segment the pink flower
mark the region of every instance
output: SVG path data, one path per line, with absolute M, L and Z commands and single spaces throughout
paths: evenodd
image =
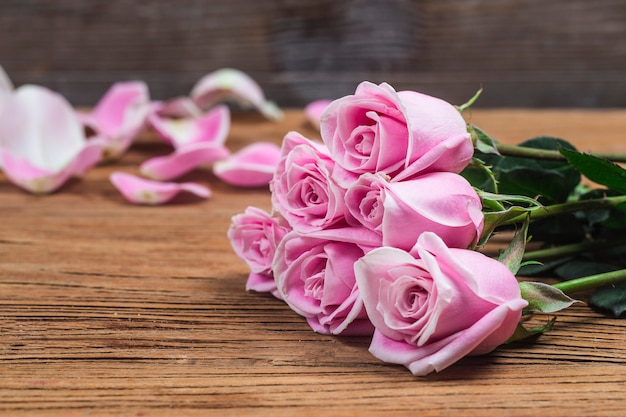
M 143 81 L 115 82 L 96 105 L 91 113 L 85 114 L 79 114 L 84 124 L 93 129 L 98 137 L 103 138 L 106 144 L 105 151 L 105 158 L 117 158 L 127 150 L 144 126 L 150 105 L 148 87 Z
M 250 274 L 247 281 L 246 289 L 261 292 L 271 292 L 276 298 L 281 298 L 276 285 L 271 267 L 275 252 L 278 245 L 289 229 L 281 225 L 278 219 L 256 207 L 248 207 L 244 213 L 233 216 L 227 235 L 235 253 L 250 267 Z
M 244 107 L 251 107 L 255 108 L 266 117 L 272 120 L 278 120 L 282 119 L 283 115 L 282 111 L 272 102 L 267 100 L 261 87 L 247 74 L 239 70 L 228 68 L 224 68 L 208 74 L 201 78 L 193 87 L 190 95 L 194 102 L 202 109 L 207 109 L 226 99 L 233 101 Z
M 193 183 L 184 183 L 162 182 L 149 180 L 129 174 L 121 172 L 115 172 L 110 175 L 110 180 L 128 201 L 136 204 L 157 205 L 168 202 L 181 192 L 188 192 L 200 198 L 207 198 L 211 196 L 211 191 L 207 188 L 199 184 Z
M 213 171 L 216 176 L 225 182 L 235 186 L 249 187 L 264 186 L 268 185 L 273 176 L 280 158 L 281 152 L 281 148 L 274 143 L 266 142 L 256 142 L 245 147 L 239 151 L 225 159 L 215 162 L 213 166 Z
M 343 172 L 335 171 L 335 163 L 325 151 L 325 147 L 296 134 L 290 133 L 284 138 L 282 150 L 282 158 L 278 165 L 270 186 L 272 193 L 272 201 L 274 208 L 280 212 L 295 230 L 302 232 L 309 232 L 345 223 L 347 211 L 344 200 L 345 190 L 341 185 Z
M 475 244 L 482 230 L 484 219 L 480 198 L 469 183 L 461 175 L 445 172 L 435 172 L 422 175 L 414 179 L 400 182 L 389 182 L 383 174 L 364 174 L 347 190 L 345 198 L 346 205 L 352 216 L 367 228 L 379 232 L 382 236 L 382 245 L 408 250 L 412 249 L 421 233 L 427 231 L 435 232 L 450 247 L 467 248 Z
M 149 119 L 152 126 L 162 138 L 174 146 L 175 150 L 172 154 L 152 158 L 144 162 L 140 168 L 142 174 L 158 180 L 169 180 L 179 177 L 201 165 L 214 162 L 228 157 L 231 153 L 224 145 L 230 129 L 230 112 L 227 106 L 218 106 L 203 114 L 176 119 L 168 117 L 160 112 L 163 108 L 157 105 L 153 109 Z M 181 107 L 184 102 L 179 100 L 178 110 L 183 111 Z M 168 108 L 172 110 L 173 103 Z M 190 111 L 195 114 L 191 106 Z
M 0 164 L 9 180 L 32 193 L 47 193 L 55 191 L 72 176 L 81 176 L 101 159 L 103 144 L 99 139 L 86 140 L 82 126 L 74 110 L 64 97 L 44 87 L 32 85 L 23 85 L 7 96 L 0 112 Z
M 356 282 L 353 268 L 354 264 L 369 249 L 353 242 L 340 240 L 342 231 L 336 232 L 337 241 L 305 235 L 293 231 L 286 235 L 278 247 L 274 258 L 273 269 L 278 290 L 285 302 L 297 313 L 305 317 L 313 330 L 323 334 L 370 335 L 374 329 L 367 318 Z M 356 227 L 346 229 L 351 232 Z
M 421 235 L 413 251 L 416 257 L 398 248 L 382 247 L 371 251 L 355 264 L 356 279 L 369 317 L 376 329 L 370 348 L 372 354 L 385 362 L 403 364 L 415 375 L 425 375 L 433 371 L 440 371 L 467 355 L 487 354 L 507 340 L 514 332 L 527 302 L 521 298 L 519 286 L 513 274 L 501 263 L 478 252 L 464 249 L 448 248 L 436 234 L 427 232 Z
M 464 120 L 455 107 L 442 100 L 412 91 L 397 92 L 387 83 L 376 85 L 369 82 L 362 82 L 354 94 L 336 100 L 328 106 L 321 119 L 321 135 L 337 164 L 348 170 L 361 174 L 367 172 L 382 172 L 392 177 L 392 181 L 406 180 L 419 174 L 438 171 L 460 172 L 470 160 L 473 154 L 473 147 Z

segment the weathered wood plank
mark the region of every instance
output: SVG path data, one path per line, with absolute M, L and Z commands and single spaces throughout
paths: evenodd
M 19 0 L 0 3 L 0 61 L 17 83 L 40 83 L 60 91 L 78 105 L 93 105 L 112 82 L 127 79 L 142 79 L 149 83 L 153 97 L 163 99 L 188 93 L 193 83 L 206 73 L 225 66 L 245 70 L 262 84 L 269 96 L 283 106 L 301 106 L 313 99 L 349 95 L 360 81 L 389 82 L 396 87 L 420 90 L 461 104 L 482 85 L 486 91 L 478 105 L 489 107 L 619 107 L 626 104 L 626 83 L 623 74 L 626 69 L 626 4 L 618 0 L 564 0 L 486 1 L 428 0 L 268 1 L 232 0 L 224 3 L 193 0 L 139 2 L 128 0 L 98 0 L 86 2 L 75 0 Z
M 230 249 L 225 233 L 231 216 L 251 205 L 269 208 L 269 193 L 264 189 L 242 190 L 222 184 L 205 169 L 198 169 L 184 177 L 212 187 L 215 196 L 207 202 L 141 208 L 127 204 L 107 180 L 112 170 L 134 171 L 145 158 L 167 151 L 148 134 L 117 164 L 95 167 L 80 181 L 73 181 L 51 196 L 39 197 L 22 192 L 0 176 L 0 414 L 14 416 L 132 415 L 139 416 L 224 416 L 415 415 L 488 416 L 622 416 L 626 403 L 623 394 L 626 383 L 626 334 L 623 321 L 603 316 L 580 304 L 559 314 L 554 330 L 532 344 L 511 344 L 485 357 L 467 358 L 442 373 L 416 379 L 402 367 L 382 364 L 368 353 L 366 338 L 333 338 L 312 333 L 304 320 L 275 298 L 243 291 L 248 270 Z M 580 147 L 626 152 L 624 141 L 609 145 L 624 133 L 625 112 L 475 111 L 471 114 L 474 122 L 504 141 L 513 142 L 543 133 L 569 138 Z M 315 136 L 301 112 L 288 111 L 286 120 L 279 124 L 268 123 L 256 115 L 237 115 L 227 144 L 236 149 L 254 140 L 279 141 L 289 129 Z M 608 142 L 593 142 L 596 137 Z

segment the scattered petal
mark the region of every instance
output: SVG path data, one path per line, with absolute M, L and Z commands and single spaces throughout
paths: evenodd
M 167 142 L 171 144 L 177 149 L 192 143 L 210 143 L 222 145 L 226 141 L 230 128 L 230 109 L 225 105 L 221 105 L 212 109 L 206 113 L 197 117 L 175 118 L 164 117 L 158 110 L 151 113 L 148 118 L 149 122 L 156 132 Z
M 148 86 L 142 81 L 115 82 L 97 104 L 91 113 L 81 116 L 83 123 L 93 129 L 97 135 L 103 137 L 106 141 L 105 156 L 110 159 L 118 157 L 128 149 L 145 124 L 146 118 L 150 109 Z
M 189 182 L 185 183 L 161 182 L 146 179 L 133 175 L 121 172 L 113 172 L 110 176 L 110 180 L 113 184 L 122 194 L 127 200 L 133 203 L 138 204 L 156 205 L 165 203 L 171 200 L 179 193 L 184 191 L 193 194 L 198 197 L 205 199 L 211 197 L 211 191 L 207 188 L 199 184 Z
M 72 176 L 82 176 L 90 168 L 101 160 L 102 156 L 102 143 L 93 142 L 88 144 L 66 168 L 60 171 L 54 172 L 39 168 L 33 165 L 23 158 L 17 157 L 7 152 L 0 151 L 0 162 L 5 166 L 4 171 L 9 180 L 15 184 L 26 190 L 36 194 L 44 194 L 52 192 L 56 190 L 60 187 Z
M 14 87 L 10 79 L 6 73 L 2 66 L 0 66 L 0 111 L 1 113 L 3 104 L 9 97 L 13 93 Z M 0 170 L 2 167 L 2 162 L 0 157 Z
M 13 93 L 14 87 L 12 82 L 6 73 L 2 66 L 0 66 L 0 110 L 3 102 Z
M 200 142 L 187 145 L 177 150 L 173 153 L 169 155 L 150 159 L 142 164 L 139 171 L 144 175 L 157 180 L 170 180 L 181 176 L 186 173 L 203 164 L 217 161 L 228 157 L 230 153 L 226 147 L 220 144 L 205 142 Z
M 227 158 L 216 162 L 213 167 L 213 171 L 216 176 L 227 183 L 238 186 L 251 187 L 268 185 L 281 158 L 281 149 L 277 144 L 266 142 L 258 142 L 248 146 Z
M 206 75 L 199 80 L 192 89 L 191 93 L 191 97 L 200 108 L 207 109 L 217 103 L 227 99 L 234 101 L 240 105 L 246 107 L 254 107 L 266 117 L 272 120 L 278 120 L 282 119 L 283 115 L 282 111 L 273 102 L 267 101 L 261 88 L 250 76 L 239 70 L 229 68 L 225 68 L 213 72 Z
M 202 115 L 202 112 L 191 98 L 187 97 L 176 97 L 178 98 L 171 99 L 164 102 L 159 101 L 151 103 L 151 113 L 157 113 L 164 117 L 177 118 L 198 117 Z
M 320 128 L 320 122 L 321 116 L 332 100 L 323 99 L 314 101 L 305 106 L 304 112 L 308 119 L 311 124 L 318 129 Z
M 87 141 L 84 136 L 82 127 L 72 107 L 61 95 L 41 86 L 25 85 L 15 90 L 8 98 L 0 115 L 0 159 L 6 176 L 18 186 L 35 193 L 48 193 L 56 190 L 73 175 L 82 175 L 102 158 L 103 142 L 99 139 Z

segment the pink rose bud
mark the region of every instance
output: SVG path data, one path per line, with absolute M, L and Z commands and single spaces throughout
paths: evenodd
M 270 292 L 279 298 L 271 267 L 275 252 L 279 243 L 288 231 L 287 227 L 280 225 L 278 219 L 256 207 L 248 207 L 245 212 L 235 215 L 228 230 L 227 235 L 235 252 L 249 267 L 251 271 L 245 289 L 261 292 Z
M 272 193 L 272 202 L 275 209 L 281 213 L 294 229 L 304 233 L 345 224 L 345 215 L 347 211 L 344 200 L 345 188 L 339 183 L 344 181 L 341 173 L 336 172 L 334 162 L 326 152 L 325 147 L 296 134 L 290 133 L 284 138 L 281 154 L 282 156 L 270 185 Z
M 356 261 L 363 256 L 366 250 L 361 245 L 348 241 L 353 236 L 350 232 L 346 241 L 332 240 L 305 235 L 293 231 L 287 234 L 277 249 L 273 265 L 274 274 L 278 289 L 284 300 L 295 312 L 305 317 L 313 330 L 322 334 L 371 335 L 373 328 L 367 317 L 356 283 L 353 266 Z M 337 238 L 342 238 L 338 233 Z M 358 228 L 354 227 L 345 230 Z
M 469 162 L 473 154 L 473 146 L 463 118 L 454 106 L 440 99 L 412 91 L 396 91 L 386 83 L 376 85 L 369 82 L 362 82 L 354 94 L 336 100 L 328 106 L 321 118 L 321 135 L 336 163 L 347 170 L 360 174 L 367 172 L 382 172 L 392 177 L 392 181 L 405 180 L 427 172 L 444 171 L 459 173 Z
M 460 175 L 447 172 L 436 172 L 422 175 L 412 180 L 397 182 L 389 182 L 385 175 L 365 173 L 348 189 L 345 199 L 347 207 L 353 217 L 366 227 L 382 234 L 382 245 L 395 247 L 409 251 L 414 246 L 419 236 L 426 231 L 435 232 L 450 247 L 467 248 L 475 244 L 483 228 L 484 218 L 480 199 L 470 184 Z
M 411 253 L 395 248 L 383 247 L 371 251 L 355 264 L 356 279 L 368 315 L 376 329 L 370 347 L 370 353 L 386 362 L 405 365 L 414 375 L 425 375 L 433 371 L 441 371 L 465 356 L 489 353 L 512 336 L 521 317 L 521 311 L 528 303 L 521 298 L 519 285 L 515 277 L 503 264 L 476 251 L 448 248 L 436 234 L 428 232 L 422 234 Z

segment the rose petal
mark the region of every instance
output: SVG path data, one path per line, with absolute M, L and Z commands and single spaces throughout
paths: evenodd
M 149 123 L 162 138 L 176 148 L 192 143 L 203 142 L 208 142 L 218 144 L 222 144 L 226 141 L 230 128 L 230 111 L 228 107 L 224 105 L 220 105 L 209 111 L 205 114 L 198 117 L 174 118 L 163 117 L 160 111 L 153 111 L 148 117 Z
M 73 175 L 81 175 L 101 159 L 103 144 L 98 138 L 88 142 L 84 138 L 82 127 L 73 108 L 62 96 L 44 87 L 31 85 L 26 85 L 19 88 L 7 99 L 5 108 L 0 114 L 0 143 L 2 164 L 8 178 L 17 185 L 35 193 L 45 193 L 54 191 Z
M 89 126 L 107 141 L 106 153 L 108 157 L 117 157 L 127 149 L 143 127 L 150 108 L 148 88 L 143 81 L 130 81 L 114 83 L 97 104 L 86 120 Z
M 489 353 L 500 344 L 490 346 L 489 350 L 476 351 L 484 340 L 488 340 L 491 334 L 498 330 L 507 320 L 516 324 L 519 317 L 510 318 L 511 312 L 519 306 L 500 305 L 486 314 L 474 323 L 472 327 L 433 343 L 423 346 L 415 346 L 402 341 L 397 341 L 387 337 L 377 331 L 374 334 L 369 350 L 373 355 L 387 363 L 403 364 L 416 376 L 423 376 L 434 371 L 438 372 L 448 367 L 467 355 Z M 507 338 L 513 333 L 512 329 Z
M 6 73 L 2 66 L 0 66 L 0 111 L 2 107 L 2 104 L 10 95 L 13 91 L 14 87 L 12 82 Z
M 232 185 L 247 187 L 263 186 L 269 184 L 274 174 L 277 165 L 280 159 L 281 151 L 280 147 L 273 143 L 265 142 L 256 142 L 242 149 L 228 158 L 216 162 L 213 167 L 213 171 L 216 176 L 226 182 Z
M 331 100 L 322 99 L 311 102 L 305 106 L 304 111 L 309 121 L 312 125 L 318 129 L 320 128 L 320 120 L 323 113 L 331 102 L 333 101 Z
M 328 148 L 324 143 L 307 138 L 298 132 L 294 131 L 289 131 L 284 137 L 281 146 L 281 156 L 285 156 L 294 148 L 299 145 L 305 144 L 316 150 L 319 153 L 325 155 L 330 159 L 330 154 Z
M 202 185 L 194 183 L 185 183 L 161 182 L 149 180 L 129 174 L 121 172 L 115 172 L 110 175 L 110 180 L 113 184 L 122 194 L 127 200 L 133 203 L 140 204 L 156 205 L 165 203 L 169 201 L 179 193 L 184 191 L 195 195 L 201 198 L 207 198 L 211 196 L 210 190 Z
M 172 118 L 177 118 L 200 117 L 202 112 L 191 98 L 187 97 L 177 97 L 164 102 L 160 101 L 156 101 L 151 103 L 150 113 L 157 113 L 162 116 Z
M 279 120 L 283 118 L 283 113 L 274 103 L 267 101 L 261 88 L 250 76 L 239 70 L 228 68 L 224 68 L 208 74 L 201 78 L 192 89 L 191 93 L 191 97 L 200 108 L 206 109 L 221 101 L 226 98 L 233 100 L 241 105 L 254 107 L 266 117 L 272 120 Z
M 272 294 L 275 298 L 282 300 L 282 297 L 276 286 L 275 280 L 272 275 L 260 273 L 251 272 L 246 283 L 245 289 L 248 291 L 264 292 L 268 292 Z
M 203 164 L 213 162 L 228 157 L 230 153 L 227 148 L 219 144 L 204 142 L 199 142 L 187 145 L 180 148 L 170 155 L 153 158 L 146 161 L 140 166 L 140 172 L 144 175 L 157 180 L 170 180 L 178 177 L 186 173 Z
M 17 157 L 7 152 L 0 150 L 0 166 L 4 166 L 4 172 L 10 181 L 19 186 L 33 193 L 42 194 L 53 192 L 66 182 L 71 176 L 75 175 L 79 176 L 84 174 L 90 168 L 102 159 L 103 144 L 94 141 L 85 147 L 68 166 L 61 170 L 55 172 L 39 168 L 33 165 L 25 158 Z
M 0 146 L 13 155 L 27 160 L 36 167 L 46 170 L 55 172 L 63 168 L 81 151 L 85 144 L 82 128 L 70 104 L 60 95 L 44 87 L 28 85 L 17 88 L 7 101 L 5 109 L 0 116 Z

